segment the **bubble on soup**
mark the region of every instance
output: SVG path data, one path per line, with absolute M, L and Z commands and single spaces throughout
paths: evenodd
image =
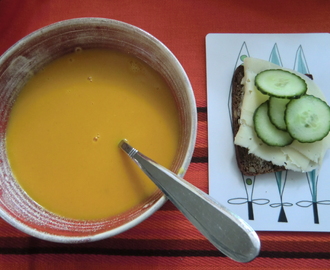
M 93 142 L 98 142 L 98 141 L 100 138 L 100 134 L 95 134 L 97 135 L 93 137 Z
M 76 53 L 80 53 L 84 50 L 80 47 L 75 47 L 74 52 Z
M 134 73 L 137 73 L 142 71 L 142 67 L 140 63 L 139 63 L 135 60 L 130 60 L 129 62 L 129 66 L 130 70 Z

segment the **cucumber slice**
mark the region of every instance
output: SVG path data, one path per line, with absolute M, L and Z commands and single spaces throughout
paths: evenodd
M 306 93 L 307 89 L 307 85 L 305 81 L 300 77 L 295 74 L 285 70 L 277 69 L 269 69 L 271 70 L 266 70 L 259 73 L 255 78 L 255 84 L 258 90 L 263 93 L 272 96 L 282 98 L 298 98 Z
M 255 130 L 258 136 L 262 141 L 268 145 L 273 146 L 278 146 L 280 147 L 288 145 L 292 143 L 293 139 L 288 132 L 281 130 L 277 129 L 272 123 L 269 118 L 268 113 L 268 108 L 270 102 L 266 101 L 259 106 L 254 113 L 253 119 L 254 123 Z
M 288 131 L 292 137 L 300 142 L 305 143 L 309 143 L 321 140 L 328 135 L 330 128 L 330 108 L 327 103 L 320 99 L 314 96 L 310 95 L 305 95 L 300 98 L 292 100 L 288 103 L 285 115 L 285 119 L 287 126 Z
M 270 97 L 269 100 L 269 107 L 268 111 L 270 120 L 277 128 L 281 130 L 285 130 L 287 129 L 285 119 L 285 113 L 286 107 L 290 99 L 278 98 L 274 97 Z

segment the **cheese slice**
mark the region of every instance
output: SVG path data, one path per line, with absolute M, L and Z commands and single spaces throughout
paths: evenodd
M 244 63 L 244 77 L 242 81 L 244 85 L 244 99 L 242 103 L 240 122 L 240 127 L 235 139 L 235 144 L 249 149 L 249 152 L 265 160 L 270 161 L 276 165 L 283 166 L 289 170 L 304 172 L 307 172 L 317 168 L 321 165 L 324 156 L 326 152 L 330 147 L 330 134 L 321 141 L 310 143 L 301 143 L 295 140 L 291 145 L 283 147 L 275 147 L 269 146 L 262 142 L 257 136 L 254 129 L 253 118 L 254 112 L 259 105 L 267 100 L 269 97 L 256 89 L 255 84 L 255 76 L 262 71 L 270 69 L 280 69 L 287 70 L 303 78 L 307 84 L 307 94 L 313 95 L 325 101 L 325 97 L 314 81 L 308 77 L 293 70 L 285 68 L 264 60 L 253 58 L 245 58 Z

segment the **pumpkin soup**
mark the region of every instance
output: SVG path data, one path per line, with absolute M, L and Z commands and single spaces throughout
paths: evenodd
M 179 147 L 180 131 L 179 116 L 174 99 L 169 88 L 160 75 L 142 61 L 130 55 L 116 51 L 96 49 L 83 50 L 79 48 L 73 52 L 53 61 L 30 79 L 20 93 L 11 111 L 6 134 L 6 149 L 11 168 L 17 181 L 31 198 L 46 209 L 63 217 L 86 220 L 106 218 L 126 211 L 146 200 L 156 191 L 156 187 L 125 154 L 118 146 L 119 140 L 126 138 L 141 151 L 169 169 Z

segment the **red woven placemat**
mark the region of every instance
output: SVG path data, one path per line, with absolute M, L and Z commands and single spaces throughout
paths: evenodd
M 207 108 L 206 93 L 205 36 L 209 33 L 269 33 L 330 32 L 330 1 L 324 0 L 313 1 L 283 0 L 274 1 L 252 0 L 248 1 L 216 0 L 197 1 L 177 0 L 158 1 L 146 0 L 137 1 L 125 0 L 118 1 L 100 0 L 72 1 L 58 0 L 47 1 L 39 0 L 0 0 L 0 54 L 21 38 L 33 31 L 56 21 L 78 17 L 102 17 L 120 20 L 142 28 L 162 41 L 178 58 L 190 78 L 196 98 L 198 114 L 198 136 L 192 163 L 185 177 L 189 181 L 206 192 L 208 191 Z M 37 239 L 20 232 L 0 219 L 0 269 L 159 269 L 239 269 L 243 268 L 264 269 L 293 269 L 330 268 L 330 235 L 326 233 L 259 232 L 262 244 L 262 249 L 259 257 L 250 263 L 244 264 L 237 263 L 225 257 L 210 244 L 203 237 L 169 201 L 163 207 L 147 220 L 130 230 L 118 236 L 93 243 L 72 245 L 52 243 Z

